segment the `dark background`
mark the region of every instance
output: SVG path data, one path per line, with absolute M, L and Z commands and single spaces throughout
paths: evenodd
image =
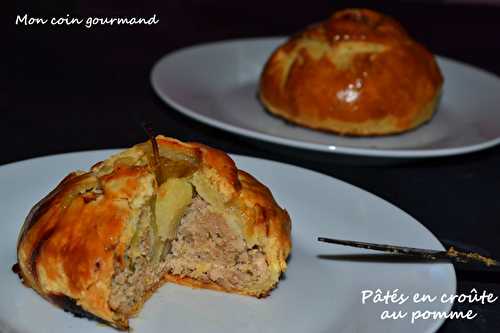
M 43 155 L 83 150 L 124 147 L 146 140 L 139 123 L 143 120 L 151 121 L 158 132 L 184 140 L 201 141 L 229 152 L 257 156 L 299 165 L 331 175 L 365 189 L 395 204 L 419 220 L 443 241 L 469 247 L 500 259 L 500 147 L 462 156 L 410 161 L 395 161 L 317 153 L 282 147 L 243 138 L 211 128 L 184 117 L 162 103 L 154 94 L 149 83 L 149 73 L 152 66 L 162 55 L 175 49 L 193 44 L 231 38 L 288 35 L 313 22 L 325 19 L 336 9 L 351 7 L 366 7 L 379 10 L 398 19 L 414 37 L 435 53 L 467 62 L 500 75 L 500 7 L 484 5 L 443 4 L 438 1 L 300 1 L 165 0 L 157 3 L 97 1 L 92 4 L 82 1 L 17 2 L 16 12 L 8 18 L 7 39 L 3 45 L 13 45 L 3 56 L 7 56 L 7 75 L 3 76 L 2 103 L 0 164 Z M 90 29 L 79 26 L 62 27 L 44 26 L 15 26 L 15 14 L 49 17 L 69 14 L 74 17 L 151 16 L 155 13 L 161 22 L 154 26 L 96 26 Z M 466 306 L 480 313 L 473 321 L 446 321 L 441 332 L 498 332 L 500 328 L 500 301 L 490 305 Z M 459 291 L 468 293 L 473 287 L 500 295 L 500 274 L 458 269 Z M 464 306 L 457 305 L 454 310 L 463 310 Z

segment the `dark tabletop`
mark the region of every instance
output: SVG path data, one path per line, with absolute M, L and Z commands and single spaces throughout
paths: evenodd
M 69 13 L 74 16 L 149 16 L 156 14 L 161 23 L 148 27 L 95 27 L 89 30 L 79 26 L 63 27 L 39 26 L 23 27 L 14 25 L 15 17 L 9 17 L 8 36 L 3 45 L 13 45 L 4 82 L 1 125 L 0 138 L 2 145 L 0 164 L 50 154 L 107 148 L 126 147 L 146 139 L 138 123 L 144 119 L 153 123 L 158 132 L 184 140 L 200 141 L 229 152 L 260 157 L 298 165 L 330 175 L 372 192 L 405 210 L 428 228 L 442 241 L 468 247 L 500 259 L 500 147 L 462 156 L 408 161 L 343 156 L 292 149 L 244 138 L 209 127 L 180 115 L 157 98 L 151 88 L 148 77 L 152 65 L 164 54 L 177 48 L 199 43 L 231 38 L 286 35 L 299 30 L 304 26 L 327 17 L 336 8 L 363 6 L 378 9 L 397 18 L 413 36 L 435 53 L 463 61 L 500 75 L 500 7 L 480 5 L 443 5 L 436 2 L 407 2 L 277 1 L 167 0 L 157 4 L 145 5 L 138 1 L 115 4 L 95 1 L 92 5 L 77 1 L 19 2 L 16 14 L 51 16 Z M 455 311 L 470 308 L 479 313 L 475 320 L 446 321 L 441 332 L 498 332 L 500 327 L 500 300 L 490 305 L 455 306 Z M 473 287 L 500 295 L 500 274 L 465 270 L 457 269 L 459 292 L 468 293 Z

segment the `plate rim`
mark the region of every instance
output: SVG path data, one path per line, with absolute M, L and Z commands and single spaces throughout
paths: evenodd
M 238 154 L 229 154 L 232 159 L 248 159 L 257 162 L 265 162 L 296 170 L 303 172 L 311 173 L 322 178 L 327 178 L 334 183 L 340 184 L 349 188 L 362 192 L 375 200 L 380 200 L 383 204 L 388 206 L 401 214 L 406 215 L 412 223 L 416 223 L 438 244 L 441 249 L 445 249 L 443 245 L 432 231 L 410 214 L 396 205 L 377 195 L 362 188 L 332 176 L 322 173 L 318 171 L 295 165 L 279 161 L 246 155 Z M 0 166 L 0 174 L 4 169 L 19 166 L 24 166 L 28 165 L 34 161 L 55 158 L 61 158 L 80 155 L 95 154 L 95 153 L 108 155 L 115 154 L 127 148 L 112 148 L 110 149 L 82 150 L 70 152 L 45 155 L 21 160 L 5 164 Z M 450 263 L 443 264 L 449 267 L 451 273 L 449 276 L 451 289 L 455 295 L 457 292 L 457 277 L 455 267 Z M 428 332 L 435 332 L 446 322 L 446 318 L 441 318 L 438 320 L 433 320 L 428 327 Z M 455 302 L 446 304 L 442 311 L 451 312 Z
M 391 158 L 427 158 L 451 156 L 471 153 L 489 148 L 494 146 L 500 144 L 500 133 L 496 138 L 474 144 L 459 147 L 432 149 L 395 149 L 361 148 L 322 144 L 293 139 L 285 138 L 245 128 L 206 116 L 181 104 L 173 99 L 167 92 L 162 91 L 159 85 L 159 79 L 160 75 L 159 68 L 167 58 L 174 56 L 182 52 L 191 51 L 200 48 L 218 46 L 231 43 L 250 42 L 268 42 L 275 41 L 277 42 L 287 37 L 275 36 L 273 37 L 239 38 L 235 39 L 226 39 L 213 42 L 201 43 L 177 49 L 164 55 L 157 60 L 151 68 L 149 77 L 151 86 L 158 97 L 166 104 L 178 112 L 190 118 L 213 127 L 238 135 L 253 139 L 264 141 L 270 143 L 308 150 L 346 155 Z M 496 74 L 470 64 L 443 56 L 437 55 L 435 57 L 441 61 L 445 61 L 480 72 L 500 80 Z

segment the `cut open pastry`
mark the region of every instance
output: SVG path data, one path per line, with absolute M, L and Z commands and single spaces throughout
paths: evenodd
M 149 142 L 139 144 L 93 166 L 89 172 L 75 172 L 70 174 L 48 195 L 32 209 L 21 231 L 18 243 L 18 270 L 23 282 L 49 301 L 77 315 L 92 318 L 121 329 L 128 329 L 128 319 L 139 311 L 146 300 L 159 286 L 168 281 L 195 287 L 211 289 L 259 297 L 267 295 L 276 285 L 282 272 L 286 270 L 286 260 L 291 248 L 289 215 L 274 202 L 270 191 L 249 174 L 237 169 L 233 161 L 223 152 L 195 143 L 184 143 L 174 139 L 159 136 Z

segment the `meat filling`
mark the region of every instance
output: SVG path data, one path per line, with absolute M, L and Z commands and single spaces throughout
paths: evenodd
M 149 290 L 159 282 L 161 276 L 157 266 L 152 264 L 151 256 L 153 240 L 151 229 L 147 226 L 151 217 L 150 210 L 146 209 L 142 214 L 140 223 L 138 227 L 142 227 L 142 224 L 146 224 L 146 227 L 140 228 L 138 236 L 137 247 L 129 248 L 127 252 L 124 268 L 123 269 L 118 261 L 115 262 L 115 275 L 112 281 L 111 296 L 110 294 L 109 304 L 112 309 L 118 312 L 130 315 L 135 312 L 137 306 L 143 298 L 147 296 Z
M 172 243 L 171 252 L 166 256 L 165 264 L 167 271 L 175 275 L 186 276 L 205 282 L 214 282 L 228 289 L 237 289 L 246 288 L 267 278 L 268 268 L 264 254 L 258 249 L 248 249 L 242 236 L 233 231 L 222 216 L 211 211 L 205 201 L 197 197 L 188 209 L 179 226 L 176 239 Z
M 176 238 L 166 244 L 164 253 L 159 262 L 154 261 L 151 256 L 151 250 L 154 240 L 154 236 L 148 222 L 142 221 L 147 226 L 139 230 L 138 249 L 130 247 L 127 251 L 124 268 L 117 264 L 116 272 L 112 282 L 112 288 L 109 303 L 110 307 L 117 312 L 130 315 L 134 313 L 153 289 L 157 287 L 163 276 L 168 273 L 184 277 L 189 277 L 204 282 L 213 282 L 226 289 L 239 290 L 250 287 L 269 278 L 268 266 L 264 255 L 259 248 L 248 248 L 242 236 L 230 227 L 222 215 L 212 211 L 207 203 L 201 197 L 196 196 L 184 214 L 177 229 Z M 152 214 L 143 214 L 142 219 L 150 219 Z

